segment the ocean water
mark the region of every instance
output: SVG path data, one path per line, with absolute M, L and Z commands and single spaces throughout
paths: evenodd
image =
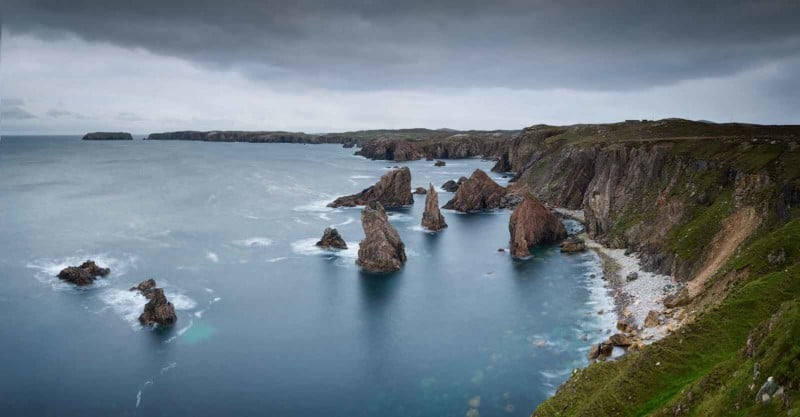
M 492 163 L 478 159 L 450 160 L 442 169 L 422 160 L 403 164 L 366 160 L 336 145 L 258 144 L 138 141 L 126 142 L 82 142 L 76 137 L 3 137 L 0 146 L 0 329 L 3 351 L 0 363 L 0 407 L 5 415 L 26 416 L 66 415 L 99 416 L 121 415 L 428 416 L 490 416 L 526 416 L 578 367 L 586 366 L 585 353 L 590 343 L 604 339 L 615 322 L 595 254 L 563 255 L 555 245 L 535 249 L 533 259 L 518 262 L 496 249 L 508 246 L 508 211 L 470 215 L 443 211 L 450 228 L 433 235 L 419 228 L 425 196 L 415 196 L 414 206 L 389 212 L 406 245 L 409 259 L 402 271 L 386 275 L 364 274 L 354 263 L 362 234 L 358 208 L 329 209 L 325 204 L 340 195 L 356 192 L 374 183 L 392 165 L 410 166 L 413 186 L 440 185 L 479 168 L 488 171 Z M 127 289 L 152 276 L 177 308 L 178 324 L 172 328 L 141 328 L 136 319 L 146 301 Z M 86 288 L 76 288 L 55 278 L 60 268 L 91 258 L 112 269 L 111 275 Z M 351 247 L 333 254 L 313 247 L 326 226 L 336 226 Z M 439 192 L 442 206 L 452 193 Z

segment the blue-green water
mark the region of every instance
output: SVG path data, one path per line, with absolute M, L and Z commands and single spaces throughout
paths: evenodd
M 363 238 L 358 209 L 328 209 L 325 202 L 373 184 L 391 163 L 363 159 L 336 145 L 251 144 L 179 142 L 83 142 L 74 137 L 4 137 L 0 143 L 0 302 L 2 353 L 0 364 L 0 407 L 5 415 L 70 415 L 93 416 L 125 415 L 424 416 L 464 416 L 474 407 L 481 416 L 526 416 L 578 367 L 584 366 L 586 346 L 603 339 L 614 318 L 596 312 L 609 307 L 595 254 L 563 255 L 554 246 L 537 249 L 533 260 L 517 262 L 496 249 L 507 246 L 509 212 L 465 216 L 443 210 L 450 227 L 435 236 L 418 228 L 425 196 L 415 196 L 415 206 L 391 212 L 391 220 L 405 241 L 409 257 L 402 272 L 378 276 L 362 273 L 354 264 L 358 241 Z M 145 301 L 127 288 L 153 276 L 178 310 L 179 322 L 171 330 L 143 328 L 135 321 Z M 491 162 L 472 159 L 451 161 L 442 169 L 422 160 L 409 163 L 413 186 L 438 185 L 482 167 L 488 171 Z M 112 275 L 87 288 L 75 288 L 53 277 L 61 267 L 91 258 L 112 269 Z M 326 226 L 336 225 L 352 249 L 332 255 L 312 247 Z M 442 206 L 452 194 L 440 192 Z

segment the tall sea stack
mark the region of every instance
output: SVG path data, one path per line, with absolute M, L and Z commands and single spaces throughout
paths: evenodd
M 431 231 L 438 231 L 447 227 L 445 220 L 439 208 L 438 193 L 430 183 L 429 188 L 426 195 L 425 208 L 422 219 L 422 226 Z
M 406 261 L 405 247 L 397 231 L 389 222 L 384 207 L 378 202 L 372 202 L 363 208 L 361 217 L 362 225 L 366 238 L 360 242 L 357 264 L 366 270 L 374 272 L 387 272 L 399 270 Z

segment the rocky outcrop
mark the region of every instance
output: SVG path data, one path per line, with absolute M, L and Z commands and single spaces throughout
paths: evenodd
M 95 262 L 91 260 L 87 260 L 79 266 L 69 266 L 61 270 L 58 275 L 58 278 L 69 282 L 79 286 L 91 285 L 98 277 L 104 277 L 110 273 L 110 269 L 97 266 Z
M 523 197 L 523 201 L 518 205 L 510 217 L 509 224 L 511 255 L 516 258 L 524 258 L 530 256 L 529 248 L 540 243 L 553 243 L 563 240 L 567 235 L 565 228 L 557 216 L 532 196 L 528 194 Z
M 486 211 L 492 210 L 505 207 L 503 203 L 503 198 L 506 194 L 506 189 L 495 182 L 482 170 L 476 169 L 470 177 L 458 186 L 455 196 L 442 208 L 455 210 L 468 213 Z
M 364 143 L 362 148 L 357 154 L 370 159 L 381 160 L 406 161 L 425 158 L 430 160 L 437 159 L 446 159 L 467 158 L 479 156 L 492 159 L 497 159 L 502 155 L 505 145 L 517 132 L 511 131 L 482 132 L 478 131 L 466 132 L 440 131 L 430 131 L 412 138 L 399 138 L 390 136 L 380 137 Z
M 155 324 L 163 326 L 172 325 L 177 322 L 177 318 L 173 304 L 167 300 L 162 288 L 157 288 L 155 280 L 149 279 L 130 289 L 138 291 L 148 299 L 143 312 L 138 319 L 141 324 L 146 325 L 151 325 Z
M 345 134 L 325 134 L 319 135 L 300 132 L 270 131 L 177 131 L 173 132 L 153 133 L 147 136 L 146 140 L 172 140 L 218 142 L 276 143 L 319 144 L 341 144 L 345 147 L 352 147 L 360 141 L 356 138 Z
M 346 142 L 341 146 L 344 148 L 353 148 L 355 146 L 355 142 Z
M 427 191 L 424 187 L 417 187 L 413 192 L 413 194 L 424 195 L 428 192 Z
M 357 263 L 363 269 L 374 272 L 389 272 L 399 270 L 406 261 L 405 247 L 396 229 L 389 223 L 388 218 L 383 206 L 378 202 L 372 202 L 363 208 L 361 217 L 362 225 L 366 238 L 360 242 Z
M 330 207 L 351 207 L 365 205 L 372 202 L 378 202 L 385 207 L 399 207 L 413 204 L 413 197 L 411 191 L 411 173 L 408 167 L 393 170 L 382 176 L 380 180 L 374 185 L 364 190 L 359 193 L 348 196 L 340 197 L 328 205 Z
M 347 249 L 346 243 L 339 233 L 337 229 L 329 227 L 325 229 L 321 240 L 316 243 L 316 246 L 327 249 Z
M 446 191 L 449 192 L 456 192 L 461 184 L 465 181 L 467 180 L 467 178 L 463 176 L 458 179 L 458 181 L 453 180 L 449 180 L 442 184 L 441 188 Z
M 586 246 L 584 240 L 575 236 L 572 236 L 561 242 L 560 247 L 560 251 L 564 253 L 573 253 L 582 252 L 586 251 Z
M 444 217 L 439 209 L 438 194 L 431 183 L 430 183 L 425 202 L 425 208 L 422 219 L 422 226 L 431 231 L 438 231 L 447 227 Z
M 386 160 L 402 162 L 420 159 L 424 156 L 414 143 L 410 140 L 394 139 L 378 138 L 364 144 L 360 150 L 356 154 L 375 160 Z
M 85 134 L 82 138 L 82 140 L 133 140 L 133 136 L 129 133 L 123 132 L 92 132 Z
M 442 160 L 436 160 L 436 161 L 433 166 L 440 167 L 446 166 L 446 162 Z

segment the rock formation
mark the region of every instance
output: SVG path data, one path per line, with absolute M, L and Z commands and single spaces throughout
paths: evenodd
M 504 207 L 503 202 L 503 198 L 506 194 L 506 189 L 495 182 L 482 170 L 476 169 L 470 177 L 461 183 L 456 191 L 455 196 L 442 208 L 451 209 L 463 212 L 478 212 L 496 209 Z
M 149 279 L 130 289 L 138 291 L 148 299 L 143 312 L 138 319 L 141 324 L 146 325 L 156 324 L 161 326 L 172 325 L 177 321 L 177 318 L 173 304 L 167 300 L 162 288 L 157 288 L 155 280 Z
M 376 272 L 387 272 L 399 270 L 406 261 L 406 255 L 403 243 L 396 229 L 389 223 L 388 218 L 383 206 L 378 202 L 371 202 L 363 208 L 361 217 L 362 225 L 366 238 L 360 242 L 357 264 L 366 270 Z
M 353 142 L 346 142 L 341 146 L 344 148 L 353 148 L 355 145 L 355 143 Z
M 424 187 L 418 187 L 414 190 L 413 194 L 424 195 L 428 192 L 427 191 Z
M 586 246 L 584 240 L 575 236 L 573 236 L 568 238 L 560 243 L 560 251 L 564 253 L 570 253 L 583 252 L 586 250 Z
M 87 260 L 79 266 L 69 266 L 61 270 L 58 275 L 59 278 L 80 286 L 88 285 L 94 282 L 99 276 L 104 277 L 110 273 L 110 269 L 97 266 L 95 262 L 91 260 Z
M 438 194 L 432 185 L 433 184 L 429 184 L 429 189 L 426 196 L 425 209 L 422 219 L 422 226 L 432 231 L 438 231 L 447 227 L 445 220 L 439 209 Z
M 440 167 L 446 166 L 446 162 L 442 160 L 436 160 L 436 161 L 433 166 Z
M 316 246 L 321 247 L 327 249 L 347 249 L 346 243 L 339 233 L 337 229 L 328 227 L 326 228 L 320 241 L 316 242 Z
M 552 243 L 560 241 L 566 237 L 566 231 L 561 222 L 554 214 L 530 194 L 526 194 L 522 202 L 516 208 L 510 218 L 509 225 L 511 253 L 514 258 L 522 258 L 530 256 L 529 248 L 540 243 Z
M 82 140 L 133 140 L 133 136 L 129 133 L 123 132 L 92 132 L 85 134 L 82 138 Z
M 449 180 L 442 184 L 441 188 L 446 191 L 449 192 L 456 192 L 462 182 L 460 179 L 457 183 L 457 181 L 453 180 Z
M 380 180 L 374 185 L 365 189 L 359 193 L 347 196 L 340 197 L 328 205 L 330 207 L 351 207 L 365 205 L 371 202 L 378 202 L 385 207 L 398 207 L 413 204 L 413 197 L 411 191 L 411 173 L 409 167 L 405 167 L 393 170 L 382 176 Z

